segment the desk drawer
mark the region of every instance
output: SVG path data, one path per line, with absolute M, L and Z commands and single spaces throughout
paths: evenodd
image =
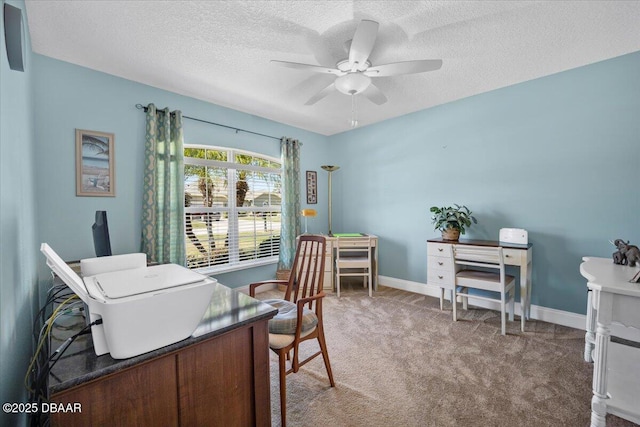
M 431 256 L 444 257 L 451 258 L 451 245 L 449 244 L 435 243 L 429 242 L 427 243 L 428 255 Z
M 503 260 L 506 265 L 521 265 L 521 257 L 526 256 L 526 250 L 515 249 L 503 248 Z
M 427 283 L 431 285 L 436 285 L 442 287 L 451 288 L 453 285 L 453 271 L 447 270 L 429 269 L 427 275 Z
M 345 238 L 341 238 L 340 241 L 340 246 L 343 247 L 352 247 L 363 248 L 363 250 L 367 250 L 366 249 L 371 247 L 366 240 L 360 239 L 355 238 L 352 240 Z M 338 245 L 336 241 L 333 245 L 336 249 Z
M 453 268 L 453 259 L 447 257 L 431 256 L 431 255 L 427 257 L 428 264 L 427 265 L 428 270 L 449 270 Z

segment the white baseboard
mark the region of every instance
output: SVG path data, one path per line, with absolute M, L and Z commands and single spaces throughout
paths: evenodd
M 531 305 L 531 309 L 530 318 L 582 330 L 586 330 L 586 315 L 579 314 L 535 305 Z M 379 276 L 379 281 L 380 285 L 425 295 L 437 298 L 440 298 L 440 287 L 424 283 L 411 281 L 384 276 Z M 475 299 L 471 296 L 468 301 L 472 305 L 499 311 L 500 307 L 499 303 L 488 301 Z M 519 303 L 515 302 L 515 314 L 520 315 L 522 311 Z M 446 292 L 444 297 L 447 298 Z

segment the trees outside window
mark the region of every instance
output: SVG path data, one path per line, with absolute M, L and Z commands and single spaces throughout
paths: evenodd
M 279 248 L 282 175 L 279 159 L 245 151 L 218 147 L 185 145 L 184 154 L 185 224 L 187 264 L 191 268 L 202 268 L 208 271 L 216 271 L 277 261 Z

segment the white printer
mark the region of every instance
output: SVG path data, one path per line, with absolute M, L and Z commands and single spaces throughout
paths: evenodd
M 209 305 L 217 281 L 175 264 L 146 266 L 146 254 L 130 254 L 80 260 L 83 280 L 66 264 L 48 244 L 42 243 L 41 250 L 47 259 L 47 264 L 87 305 L 91 323 L 102 318 L 102 323 L 91 327 L 95 351 L 97 355 L 109 353 L 115 359 L 128 358 L 160 348 L 188 338 L 196 329 Z
M 523 229 L 513 228 L 501 228 L 499 231 L 499 240 L 500 242 L 520 244 L 528 244 L 528 234 L 527 230 Z

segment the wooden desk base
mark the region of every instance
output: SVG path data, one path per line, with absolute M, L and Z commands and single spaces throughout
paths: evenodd
M 79 427 L 94 425 L 169 426 L 271 426 L 268 339 L 267 318 L 250 324 L 134 366 L 60 392 L 52 396 L 51 401 L 57 404 L 81 404 L 81 413 L 51 413 L 52 426 Z

